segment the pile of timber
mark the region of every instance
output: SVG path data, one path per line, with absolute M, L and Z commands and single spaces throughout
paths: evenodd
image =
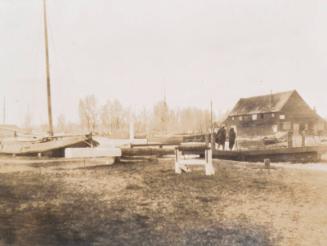
M 175 152 L 173 148 L 163 148 L 145 147 L 141 147 L 135 148 L 122 148 L 122 157 L 129 156 L 156 156 L 173 155 Z
M 155 156 L 174 155 L 175 153 L 175 149 L 178 145 L 164 144 L 141 144 L 139 145 L 131 145 L 131 148 L 125 147 L 127 148 L 122 148 L 122 156 Z M 202 151 L 209 148 L 205 143 L 201 143 L 195 142 L 197 143 L 182 143 L 177 147 L 184 152 L 189 152 L 192 154 L 193 152 Z M 167 149 L 162 147 L 167 146 Z

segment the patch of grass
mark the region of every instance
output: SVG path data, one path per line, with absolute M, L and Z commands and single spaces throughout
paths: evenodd
M 301 202 L 292 186 L 285 184 L 283 175 L 273 173 L 269 175 L 260 169 L 251 169 L 220 165 L 216 167 L 216 175 L 208 177 L 201 172 L 195 172 L 178 175 L 174 173 L 172 162 L 167 160 L 157 163 L 135 163 L 131 164 L 121 163 L 112 166 L 86 169 L 59 170 L 27 172 L 0 174 L 0 243 L 11 245 L 274 245 L 279 243 L 278 232 L 259 223 L 245 211 L 238 211 L 246 200 L 255 203 L 258 198 L 263 209 L 270 210 L 271 197 L 266 195 L 275 194 L 274 198 L 285 199 L 289 205 L 294 201 Z M 111 186 L 105 186 L 106 182 L 117 182 L 117 176 L 125 182 L 116 186 L 124 188 L 115 193 Z M 227 209 L 235 213 L 234 217 L 228 215 Z M 86 182 L 91 182 L 87 189 L 83 189 Z M 74 183 L 65 182 L 70 179 L 74 179 Z

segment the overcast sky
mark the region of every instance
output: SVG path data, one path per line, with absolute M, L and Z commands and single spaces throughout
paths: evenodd
M 216 112 L 231 109 L 239 98 L 288 90 L 297 89 L 304 99 L 323 116 L 327 117 L 327 27 L 327 1 L 310 0 L 148 0 L 48 0 L 50 56 L 52 84 L 54 119 L 62 112 L 69 120 L 78 120 L 78 99 L 89 94 L 95 94 L 101 104 L 108 99 L 117 99 L 136 112 L 144 107 L 150 109 L 155 102 L 163 98 L 165 90 L 169 106 L 173 108 L 191 106 L 209 109 L 211 97 Z M 0 0 L 0 106 L 5 95 L 7 104 L 7 123 L 21 124 L 27 111 L 32 113 L 34 123 L 47 122 L 43 25 L 41 0 Z

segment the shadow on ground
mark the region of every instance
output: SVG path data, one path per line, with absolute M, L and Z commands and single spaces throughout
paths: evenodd
M 274 245 L 269 232 L 266 228 L 254 225 L 247 221 L 236 223 L 213 221 L 210 216 L 210 208 L 202 214 L 196 210 L 209 204 L 219 202 L 219 197 L 201 194 L 197 194 L 194 198 L 202 206 L 193 205 L 193 200 L 183 201 L 193 191 L 183 189 L 183 184 L 195 182 L 194 177 L 177 178 L 173 173 L 167 170 L 157 172 L 158 177 L 166 173 L 166 179 L 156 180 L 155 176 L 144 176 L 145 180 L 142 185 L 132 184 L 128 185 L 120 196 L 105 202 L 98 194 L 73 192 L 62 185 L 60 179 L 53 179 L 51 174 L 39 174 L 32 172 L 20 173 L 0 174 L 0 244 L 9 245 L 252 245 Z M 200 189 L 208 183 L 214 188 L 215 180 L 199 177 L 202 181 Z M 173 207 L 166 211 L 166 203 L 169 199 Z M 168 185 L 164 186 L 164 182 L 171 182 L 175 189 Z M 139 196 L 143 196 L 142 201 L 135 199 Z M 162 199 L 157 199 L 161 190 Z M 154 207 L 157 201 L 163 203 Z

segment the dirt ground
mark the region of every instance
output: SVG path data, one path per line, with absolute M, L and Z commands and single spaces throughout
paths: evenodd
M 210 177 L 204 176 L 202 171 L 196 171 L 178 176 L 173 172 L 173 159 L 151 159 L 135 163 L 127 162 L 106 166 L 69 168 L 69 166 L 45 165 L 29 163 L 9 164 L 0 160 L 0 245 L 250 245 L 327 245 L 327 172 L 307 169 L 285 168 L 281 165 L 274 166 L 269 172 L 259 164 L 251 164 L 227 161 L 215 161 L 216 174 Z

